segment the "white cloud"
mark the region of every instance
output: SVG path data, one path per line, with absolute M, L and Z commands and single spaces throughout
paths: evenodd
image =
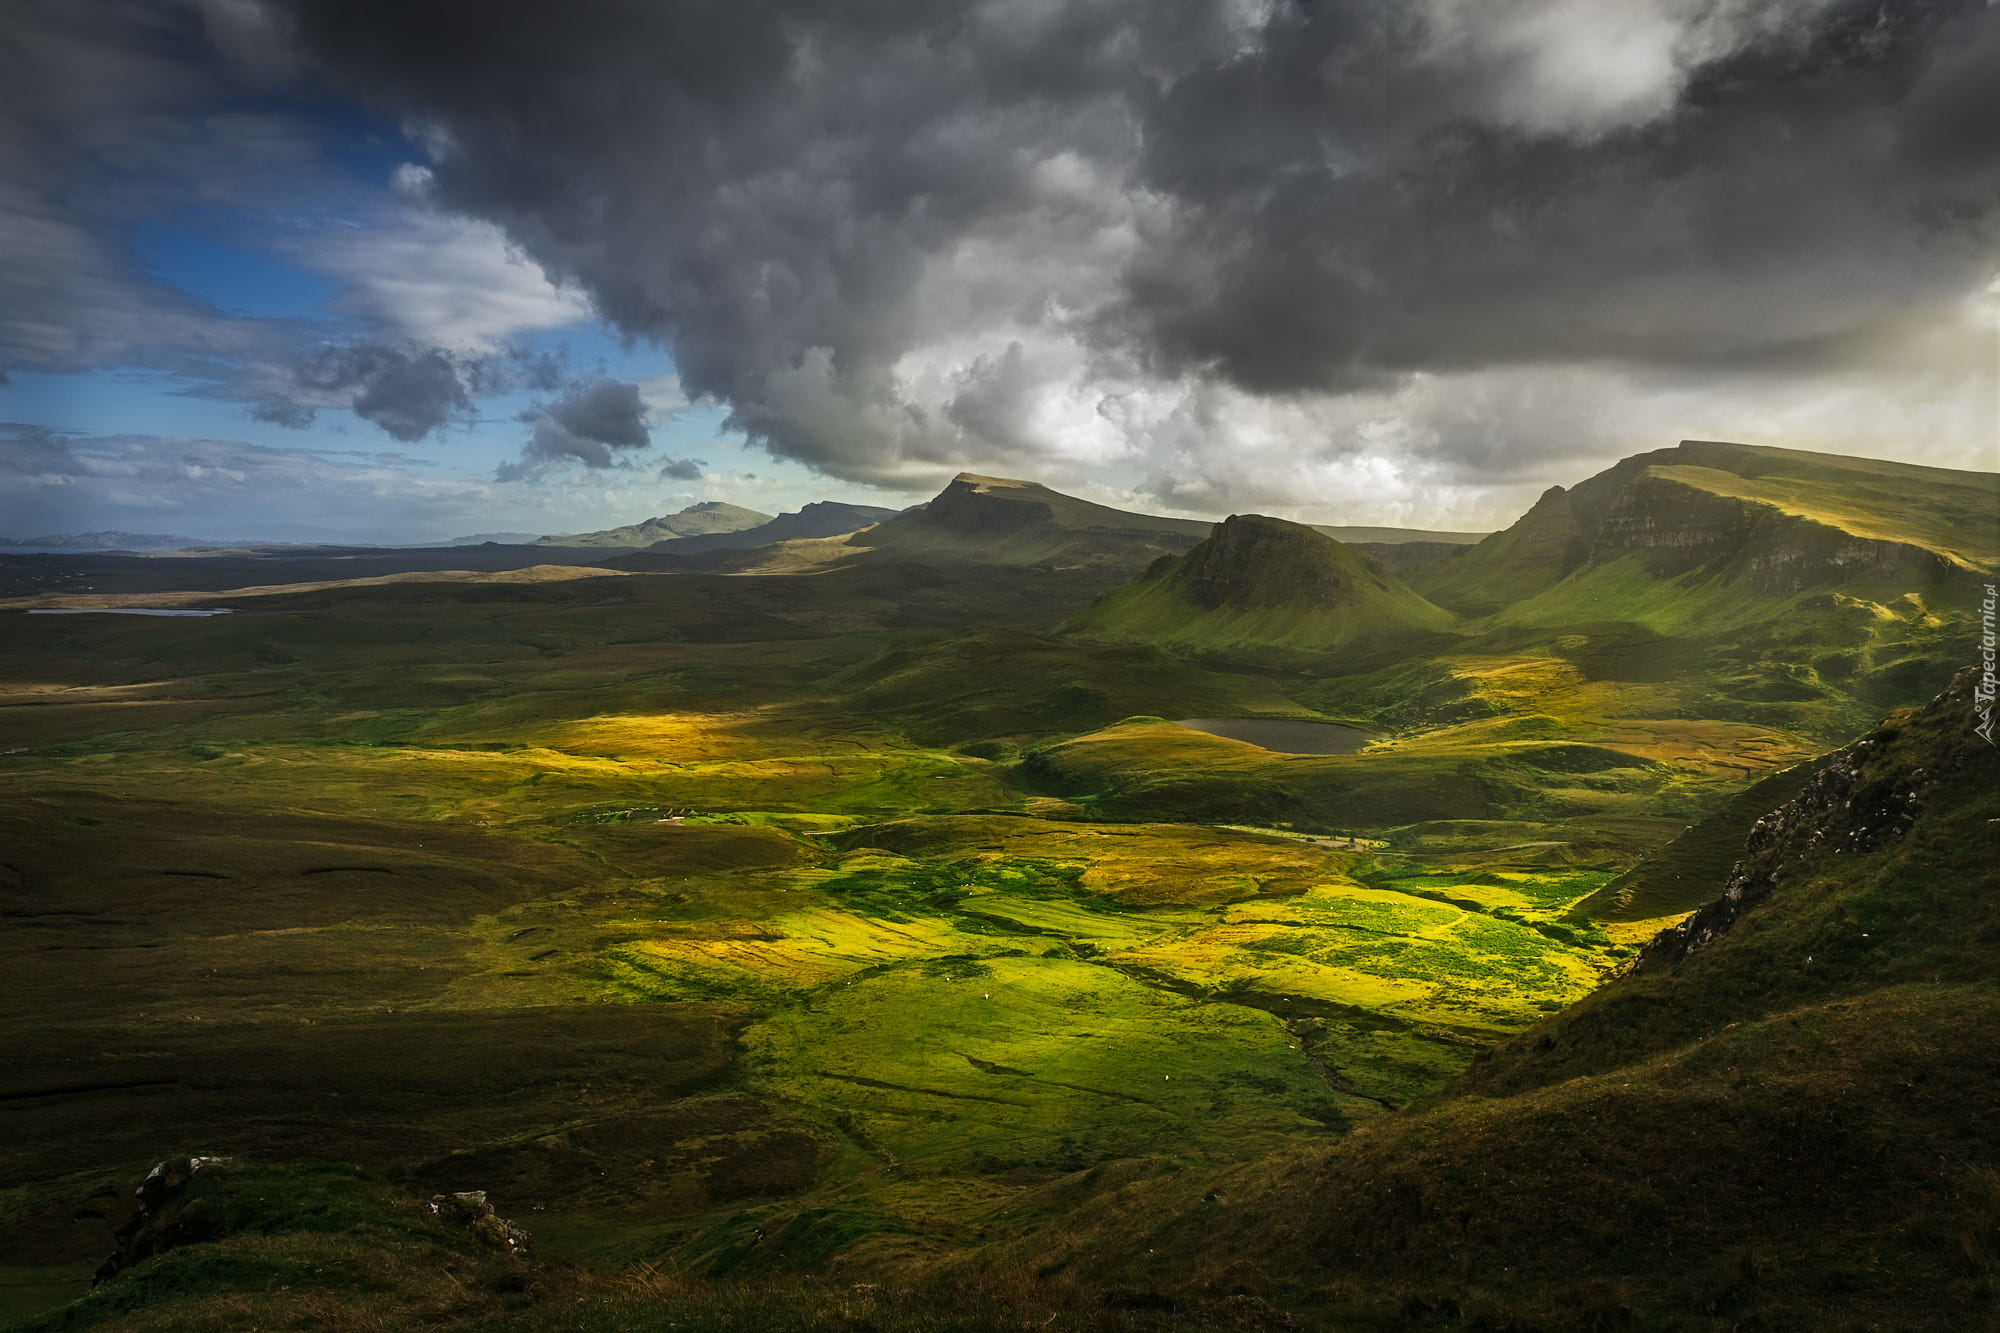
M 298 260 L 348 285 L 337 304 L 349 314 L 413 342 L 464 354 L 491 354 L 522 334 L 577 325 L 592 318 L 591 303 L 578 289 L 556 285 L 493 224 L 431 211 L 421 200 L 420 169 L 406 166 L 397 173 L 401 208 L 367 225 L 318 229 L 293 243 Z
M 1788 27 L 1829 3 L 1823 0 L 1423 0 L 1423 60 L 1463 81 L 1470 108 L 1493 123 L 1526 131 L 1585 140 L 1656 119 L 1674 109 L 1694 68 Z

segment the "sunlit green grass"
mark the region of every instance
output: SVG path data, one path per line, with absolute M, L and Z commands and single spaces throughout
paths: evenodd
M 550 1255 L 750 1271 L 778 1265 L 754 1231 L 785 1235 L 800 1266 L 848 1255 L 927 1255 L 1068 1173 L 1149 1154 L 1204 1168 L 1337 1137 L 1433 1093 L 1488 1047 L 1588 993 L 1629 955 L 1576 908 L 1751 777 L 1802 758 L 1854 701 L 1807 659 L 1809 698 L 1745 660 L 1676 681 L 1634 668 L 1670 640 L 1615 628 L 1497 630 L 1423 662 L 1328 661 L 1312 672 L 1194 667 L 1155 650 L 996 630 L 932 632 L 968 613 L 943 593 L 911 612 L 892 588 L 631 577 L 543 587 L 324 591 L 216 621 L 22 621 L 0 707 L 0 885 L 8 894 L 9 1148 L 0 1154 L 0 1236 L 27 1258 L 22 1280 L 76 1284 L 80 1257 L 100 1256 L 133 1176 L 174 1150 L 353 1161 L 411 1188 L 486 1188 L 532 1212 Z M 1952 626 L 1914 606 L 1854 600 L 1804 619 L 1822 654 L 1856 653 L 1861 680 L 1943 650 Z M 1383 734 L 1355 756 L 1281 756 L 1172 725 L 1181 709 L 1351 719 Z M 1029 625 L 1026 581 L 1000 599 Z

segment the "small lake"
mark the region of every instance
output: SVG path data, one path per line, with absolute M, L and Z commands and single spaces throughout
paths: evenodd
M 110 608 L 41 608 L 28 610 L 27 614 L 52 615 L 110 614 L 162 617 L 206 617 L 230 614 L 231 608 L 202 609 Z
M 1224 718 L 1179 719 L 1178 725 L 1220 737 L 1245 742 L 1279 754 L 1344 755 L 1357 753 L 1376 734 L 1340 724 L 1290 719 Z

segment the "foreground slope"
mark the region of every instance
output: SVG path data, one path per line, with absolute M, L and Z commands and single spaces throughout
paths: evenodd
M 1209 537 L 1182 557 L 1163 557 L 1140 577 L 1107 595 L 1065 626 L 1070 632 L 1091 637 L 1141 640 L 1188 651 L 1254 647 L 1315 651 L 1448 631 L 1454 618 L 1426 601 L 1370 559 L 1305 526 L 1258 515 L 1234 516 L 1215 526 Z
M 1428 1109 L 1372 1122 L 1335 1146 L 1213 1176 L 1137 1173 L 1086 1193 L 1060 1233 L 1024 1239 L 1010 1260 L 1083 1268 L 1101 1283 L 1142 1284 L 1166 1304 L 1233 1283 L 1387 1326 L 1476 1322 L 1488 1327 L 1835 1328 L 1991 1328 L 2000 1269 L 2000 983 L 2000 874 L 1990 853 L 2000 755 L 1972 732 L 1971 671 L 1927 707 L 1891 717 L 1756 826 L 1713 906 L 1648 948 L 1631 974 L 1495 1051 Z
M 1114 1016 L 1089 989 L 1160 966 L 1143 950 L 1119 947 L 1102 967 L 1062 948 L 1036 956 L 1027 930 L 1053 931 L 1084 902 L 1054 883 L 1055 862 L 951 861 L 947 878 L 889 859 L 1007 845 L 1062 858 L 1051 836 L 1122 840 L 1151 830 L 1052 828 L 985 817 L 853 827 L 825 844 L 851 858 L 826 885 L 847 911 L 879 898 L 902 934 L 924 932 L 923 897 L 1020 934 L 971 959 L 958 945 L 935 966 L 887 970 L 860 952 L 786 1024 L 743 1032 L 746 1016 L 665 994 L 604 1009 L 520 1069 L 485 1067 L 457 1113 L 533 1118 L 500 1088 L 528 1073 L 563 1132 L 505 1139 L 442 1158 L 413 1180 L 421 1192 L 507 1183 L 506 1211 L 551 1246 L 565 1235 L 555 1216 L 515 1206 L 586 1179 L 603 1229 L 657 1152 L 727 1153 L 739 1212 L 684 1243 L 671 1275 L 604 1276 L 524 1258 L 346 1168 L 225 1163 L 181 1186 L 127 1232 L 156 1250 L 81 1303 L 29 1321 L 27 1329 L 300 1327 L 609 1329 L 1324 1329 L 1454 1327 L 1505 1329 L 1983 1329 L 2000 1316 L 2000 1170 L 1991 1129 L 2000 1113 L 2000 879 L 1989 856 L 2000 756 L 1971 732 L 1971 674 L 1927 707 L 1891 717 L 1758 823 L 1712 909 L 1649 948 L 1629 975 L 1494 1049 L 1441 1097 L 1341 1127 L 1300 1123 L 1282 1135 L 1300 1146 L 1230 1165 L 1140 1104 L 1180 1095 L 1193 1047 L 1180 1029 L 1131 1069 L 1088 1066 L 1115 1019 L 1154 1032 L 1177 1006 L 1151 1003 Z M 935 1137 L 953 1143 L 984 1117 L 1031 1115 L 1016 1089 L 1053 1069 L 1070 1114 L 1124 1122 L 1153 1156 L 1054 1174 L 1011 1168 L 978 1187 L 905 1165 L 916 1137 L 877 1137 L 919 1108 L 907 1079 L 952 1078 Z M 871 1216 L 849 1186 L 771 1207 L 750 1202 L 777 1170 L 811 1169 L 811 1124 L 760 1118 L 740 1094 L 702 1096 L 740 1037 L 779 1082 L 817 1065 L 842 1084 L 834 1120 L 878 1158 Z M 1290 989 L 1241 1003 L 1278 1021 L 1256 1067 L 1198 1086 L 1182 1126 L 1231 1135 L 1252 1091 L 1302 1062 L 1297 1047 L 1362 1015 L 1305 1003 Z M 535 914 L 492 917 L 495 947 L 538 954 L 603 927 L 575 920 L 577 863 L 538 866 L 560 897 Z M 715 851 L 784 861 L 785 887 L 754 890 L 791 913 L 826 914 L 793 899 L 816 853 L 774 827 L 719 826 Z M 898 1044 L 891 1065 L 844 1065 L 887 1010 L 868 990 L 915 987 L 924 1028 Z M 1072 982 L 1048 1011 L 975 1022 L 965 1011 L 1017 1000 L 1018 972 L 1059 968 Z M 480 1055 L 438 1014 L 397 1051 L 397 1079 L 424 1078 L 426 1059 Z M 734 911 L 711 926 L 710 968 L 739 967 L 779 943 Z M 1045 1071 L 1027 1050 L 1081 997 L 1094 1035 Z M 656 1071 L 624 1083 L 611 1053 L 640 1041 L 691 1099 L 668 1105 Z M 1278 866 L 1281 846 L 1235 835 L 1210 839 L 1218 861 L 1194 883 L 1253 853 Z M 379 1062 L 315 1023 L 282 1033 L 365 1069 Z M 633 961 L 690 947 L 680 923 L 623 948 Z M 161 1073 L 198 1096 L 229 1075 L 195 1061 Z M 628 859 L 639 838 L 629 831 L 601 851 Z M 993 1147 L 1019 1142 L 1019 1127 L 997 1121 Z M 1349 1105 L 1335 1060 L 1324 1093 Z M 431 852 L 471 857 L 472 834 Z M 1273 916 L 1289 893 L 1242 906 Z M 650 918 L 673 898 L 632 904 Z

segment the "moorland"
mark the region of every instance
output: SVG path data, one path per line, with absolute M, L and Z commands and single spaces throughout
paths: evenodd
M 1995 754 L 1972 733 L 1969 679 L 2000 554 L 1994 475 L 1692 441 L 1555 490 L 1495 535 L 1317 528 L 1246 514 L 1215 524 L 1120 513 L 1031 484 L 965 475 L 916 510 L 718 518 L 509 546 L 0 556 L 0 864 L 8 1051 L 0 1097 L 0 1294 L 19 1328 L 819 1328 L 1974 1327 L 1995 1316 L 2000 1234 Z M 1289 753 L 1179 725 L 1226 717 L 1342 724 L 1370 738 L 1354 753 Z M 421 1201 L 473 1190 L 531 1239 L 499 1244 Z M 130 609 L 227 610 L 206 618 L 112 615 Z

